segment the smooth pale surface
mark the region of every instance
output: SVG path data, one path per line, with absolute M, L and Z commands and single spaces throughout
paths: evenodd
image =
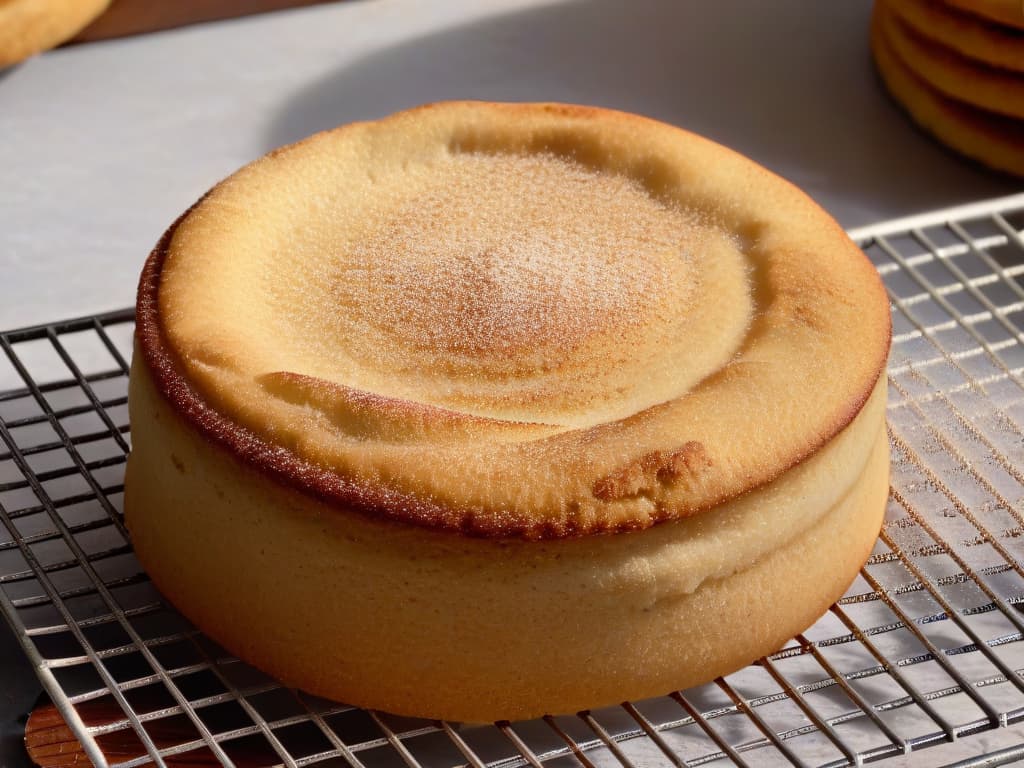
M 701 516 L 631 533 L 539 542 L 482 539 L 391 524 L 321 503 L 269 480 L 197 434 L 157 393 L 138 353 L 130 385 L 135 442 L 126 480 L 125 514 L 137 556 L 163 593 L 201 629 L 236 654 L 291 685 L 325 696 L 400 714 L 473 721 L 526 718 L 649 696 L 725 674 L 772 650 L 815 620 L 848 586 L 875 542 L 888 494 L 889 447 L 884 425 L 885 379 L 855 421 L 820 452 L 775 481 Z
M 867 51 L 870 0 L 836 2 L 732 0 L 712 3 L 516 0 L 441 0 L 427 4 L 400 0 L 368 0 L 325 5 L 48 52 L 0 75 L 0 319 L 5 328 L 131 305 L 140 264 L 169 221 L 219 179 L 271 148 L 345 122 L 379 116 L 426 101 L 449 98 L 552 100 L 596 104 L 647 114 L 696 131 L 737 149 L 799 184 L 847 227 L 1018 191 L 1017 184 L 986 171 L 923 137 L 880 88 Z

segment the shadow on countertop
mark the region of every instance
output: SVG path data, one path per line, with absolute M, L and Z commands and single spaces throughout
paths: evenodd
M 645 114 L 701 133 L 738 150 L 795 182 L 826 206 L 848 228 L 876 220 L 1019 191 L 1019 186 L 947 151 L 919 132 L 887 98 L 873 70 L 868 45 L 870 2 L 808 3 L 801 0 L 728 0 L 717 4 L 660 0 L 587 0 L 555 3 L 485 19 L 404 42 L 355 62 L 297 93 L 282 106 L 266 137 L 266 150 L 345 122 L 376 117 L 428 101 L 462 98 L 514 101 L 545 100 L 592 104 Z

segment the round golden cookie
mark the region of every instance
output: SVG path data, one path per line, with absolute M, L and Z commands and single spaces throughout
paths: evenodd
M 567 105 L 447 103 L 330 131 L 270 154 L 216 186 L 169 230 L 148 261 L 140 283 L 136 353 L 131 380 L 133 443 L 126 481 L 126 516 L 138 557 L 168 599 L 224 646 L 288 683 L 325 696 L 403 714 L 478 721 L 574 711 L 697 684 L 750 662 L 803 629 L 841 595 L 872 548 L 888 494 L 884 367 L 890 334 L 888 301 L 874 268 L 831 219 L 798 190 L 743 157 L 677 128 L 628 114 Z
M 970 13 L 989 21 L 992 21 L 1020 29 L 1024 29 L 1024 1 L 1020 0 L 944 0 L 945 4 Z
M 992 168 L 1024 177 L 1024 122 L 986 112 L 947 98 L 933 89 L 907 66 L 889 44 L 886 36 L 876 24 L 871 31 L 872 49 L 877 67 L 890 93 L 907 111 L 915 122 L 949 147 Z
M 60 44 L 72 37 L 103 12 L 111 0 L 0 0 L 0 68 L 5 67 Z
M 1008 30 L 1000 26 L 930 0 L 887 0 L 888 9 L 918 35 L 965 56 L 990 66 L 1024 72 L 1024 37 L 1018 30 Z
M 887 43 L 903 62 L 934 89 L 955 100 L 992 112 L 1024 119 L 1024 75 L 980 64 L 921 37 L 908 28 L 889 8 L 889 0 L 877 0 L 874 9 L 876 23 Z

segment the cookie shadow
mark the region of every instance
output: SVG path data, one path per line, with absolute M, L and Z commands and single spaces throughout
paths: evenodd
M 740 151 L 796 183 L 826 206 L 848 228 L 876 220 L 1018 191 L 1016 185 L 948 152 L 920 133 L 886 97 L 871 64 L 868 41 L 870 2 L 808 3 L 803 0 L 726 0 L 716 3 L 663 0 L 585 0 L 554 3 L 499 15 L 402 42 L 347 65 L 292 95 L 281 107 L 266 136 L 267 150 L 348 121 L 377 117 L 421 103 L 447 99 L 577 102 L 641 113 L 696 131 Z

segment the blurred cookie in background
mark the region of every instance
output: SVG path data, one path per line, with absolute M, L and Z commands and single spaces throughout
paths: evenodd
M 887 7 L 907 28 L 921 37 L 978 62 L 1017 72 L 1024 72 L 1024 30 L 1003 26 L 932 0 L 889 0 Z
M 0 0 L 0 68 L 16 63 L 62 43 L 72 37 L 100 15 L 109 5 L 110 0 Z
M 327 2 L 332 0 L 173 0 L 34 0 L 0 0 L 0 68 L 11 65 L 68 41 L 86 42 L 149 32 L 192 24 Z
M 904 62 L 911 65 L 916 73 L 933 88 L 949 97 L 980 108 L 1018 118 L 1024 118 L 1024 77 L 1021 73 L 989 65 L 967 57 L 943 45 L 923 37 L 903 23 L 889 8 L 891 0 L 879 0 L 876 11 L 882 34 L 897 56 Z M 1020 44 L 1024 48 L 1024 40 Z
M 1024 30 L 1024 2 L 1020 0 L 944 0 L 945 4 L 989 20 L 1020 29 Z M 941 2 L 936 4 L 942 6 Z
M 1005 18 L 1014 18 L 1012 10 L 1020 7 L 1020 0 L 1005 3 L 998 0 L 957 0 L 945 3 L 916 0 L 876 0 L 871 27 L 871 44 L 875 63 L 888 91 L 918 125 L 947 146 L 997 170 L 1024 177 L 1024 29 L 992 20 L 1000 10 Z M 1024 27 L 1024 12 L 1018 11 L 1020 23 Z
M 155 0 L 114 0 L 107 12 L 76 36 L 75 42 L 85 42 L 144 33 L 204 22 L 220 20 L 282 9 L 321 4 L 333 0 L 177 0 L 170 2 Z

